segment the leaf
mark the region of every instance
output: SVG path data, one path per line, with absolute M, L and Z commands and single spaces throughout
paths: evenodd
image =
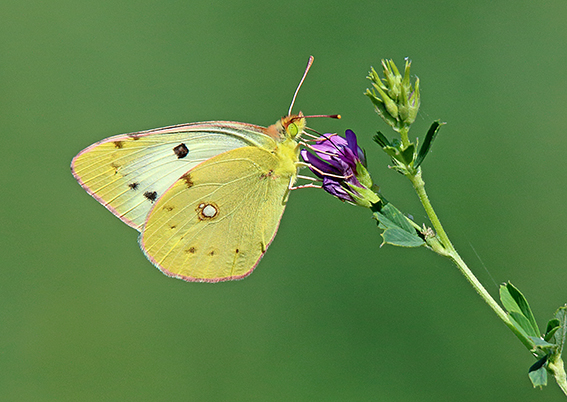
M 561 367 L 560 372 L 562 372 L 564 379 L 563 363 L 561 359 L 561 355 L 567 333 L 567 306 L 562 306 L 555 312 L 555 318 L 548 322 L 544 339 L 531 337 L 530 338 L 541 352 L 546 354 L 529 368 L 529 374 L 530 379 L 534 387 L 541 387 L 547 385 L 547 369 L 554 375 L 559 383 L 558 372 L 554 369 Z M 552 341 L 553 343 L 547 342 Z
M 555 314 L 555 319 L 559 320 L 559 325 L 553 336 L 554 342 L 558 347 L 556 354 L 559 356 L 561 355 L 565 342 L 567 334 L 567 306 L 562 306 L 557 310 Z
M 529 377 L 534 387 L 542 387 L 547 385 L 547 371 L 544 366 L 547 361 L 547 355 L 546 355 L 531 366 L 529 370 Z
M 404 165 L 409 165 L 413 160 L 415 152 L 415 144 L 411 143 L 405 148 L 403 148 L 401 143 L 395 139 L 390 142 L 382 132 L 378 131 L 376 135 L 373 138 L 374 141 L 381 146 L 384 151 L 392 158 L 400 162 Z
M 365 93 L 370 99 L 375 106 L 375 110 L 378 114 L 386 123 L 395 128 L 397 125 L 397 121 L 390 113 L 387 109 L 384 103 L 371 91 L 367 89 Z M 374 85 L 377 90 L 379 88 Z
M 399 159 L 399 151 L 397 147 L 391 146 L 388 145 L 388 146 L 383 147 L 383 149 L 388 155 L 394 159 Z
M 531 350 L 535 349 L 535 346 L 532 340 L 532 337 L 525 331 L 523 326 L 514 317 L 519 315 L 527 324 L 527 320 L 522 315 L 514 313 L 515 314 L 509 313 L 509 317 L 512 322 L 517 330 L 520 332 L 523 337 L 529 341 L 531 345 L 530 350 Z
M 406 165 L 408 165 L 413 161 L 415 149 L 415 144 L 411 143 L 410 143 L 406 149 L 401 150 L 401 160 L 399 159 L 400 161 Z
M 530 337 L 539 338 L 539 335 L 535 332 L 534 331 L 532 326 L 528 319 L 521 313 L 517 312 L 509 312 L 510 317 L 512 317 L 516 323 L 518 323 L 523 330 L 529 338 Z
M 373 140 L 377 143 L 383 148 L 391 145 L 389 141 L 385 136 L 384 134 L 379 131 L 378 131 L 376 135 L 373 138 Z
M 500 297 L 502 303 L 511 316 L 514 313 L 518 313 L 515 318 L 528 335 L 538 337 L 540 336 L 538 327 L 530 307 L 527 301 L 521 292 L 509 282 L 500 286 Z M 517 318 L 522 315 L 527 321 Z
M 397 246 L 406 247 L 418 247 L 424 245 L 425 243 L 420 237 L 411 234 L 399 228 L 393 227 L 395 228 L 389 228 L 384 231 L 382 235 L 384 243 Z
M 560 322 L 559 320 L 554 318 L 548 322 L 545 335 L 543 340 L 549 341 L 560 327 Z
M 414 165 L 415 168 L 419 167 L 423 161 L 425 157 L 429 152 L 433 141 L 435 139 L 441 125 L 446 123 L 441 123 L 438 121 L 434 121 L 427 132 L 423 143 L 420 149 Z
M 380 210 L 375 210 L 374 215 L 379 223 L 379 227 L 385 231 L 381 234 L 385 243 L 397 246 L 408 247 L 418 247 L 424 245 L 425 243 L 423 239 L 417 235 L 416 229 L 412 226 L 407 217 L 403 215 L 400 211 L 391 204 L 388 203 L 380 208 Z
M 406 216 L 394 206 L 390 202 L 382 207 L 380 213 L 384 215 L 388 219 L 406 231 L 411 233 L 415 233 L 415 228 L 411 224 Z
M 544 340 L 540 337 L 536 337 L 530 336 L 529 339 L 533 340 L 534 345 L 544 351 L 548 351 L 550 349 L 556 349 L 557 345 L 553 343 L 550 343 Z

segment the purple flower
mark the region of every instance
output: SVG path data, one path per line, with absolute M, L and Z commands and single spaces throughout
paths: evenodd
M 378 201 L 376 194 L 369 189 L 372 185 L 372 181 L 366 169 L 366 161 L 364 153 L 358 145 L 355 133 L 351 130 L 346 130 L 344 138 L 336 134 L 326 134 L 321 137 L 310 147 L 316 154 L 311 153 L 306 149 L 301 149 L 301 155 L 304 161 L 308 164 L 310 169 L 322 182 L 323 189 L 334 196 L 344 201 L 359 205 L 367 206 Z

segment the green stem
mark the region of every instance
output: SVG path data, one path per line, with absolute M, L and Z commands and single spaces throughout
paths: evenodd
M 402 143 L 404 149 L 408 147 L 410 143 L 408 132 L 409 132 L 409 128 L 404 126 L 405 127 L 403 127 L 396 131 L 398 131 L 401 137 Z
M 433 227 L 436 232 L 439 239 L 446 249 L 454 249 L 454 248 L 441 224 L 441 223 L 434 210 L 430 202 L 425 189 L 425 183 L 422 178 L 421 168 L 418 168 L 417 174 L 413 175 L 408 174 L 407 176 L 410 180 L 431 222 Z
M 497 315 L 509 328 L 524 345 L 528 350 L 532 350 L 534 345 L 531 340 L 525 337 L 515 326 L 510 319 L 508 315 L 492 297 L 468 267 L 454 248 L 452 250 L 448 250 L 449 258 L 453 261 L 475 290 Z
M 552 372 L 559 386 L 566 396 L 567 394 L 567 377 L 565 372 L 563 360 L 559 358 L 555 361 L 548 363 L 548 370 Z
M 451 259 L 480 296 L 530 351 L 534 347 L 531 340 L 525 337 L 513 324 L 508 315 L 492 297 L 464 262 L 449 239 L 441 223 L 430 202 L 425 189 L 425 183 L 422 178 L 421 169 L 419 169 L 415 175 L 407 174 L 407 176 L 411 181 L 436 233 L 441 246 L 432 247 L 433 250 L 439 254 L 447 257 Z

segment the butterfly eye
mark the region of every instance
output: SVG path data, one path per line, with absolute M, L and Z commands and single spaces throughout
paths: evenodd
M 287 132 L 288 132 L 290 136 L 295 137 L 298 133 L 298 126 L 294 123 L 293 122 L 289 124 L 287 128 Z

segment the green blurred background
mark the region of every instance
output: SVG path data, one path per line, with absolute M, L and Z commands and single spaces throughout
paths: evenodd
M 449 262 L 424 249 L 380 248 L 381 238 L 368 211 L 342 203 L 320 191 L 310 189 L 293 192 L 276 240 L 254 274 L 245 280 L 214 285 L 187 283 L 162 276 L 139 251 L 136 232 L 120 222 L 81 189 L 69 172 L 70 161 L 81 149 L 107 136 L 185 122 L 222 119 L 269 125 L 285 114 L 310 53 L 316 60 L 296 103 L 296 112 L 343 114 L 341 121 L 318 119 L 308 122 L 321 132 L 354 129 L 368 153 L 370 170 L 387 198 L 421 223 L 426 218 L 407 180 L 386 168 L 388 160 L 370 139 L 377 129 L 389 133 L 363 94 L 368 68 L 392 57 L 400 66 L 408 55 L 422 84 L 422 109 L 411 133 L 422 138 L 433 119 L 447 121 L 424 165 L 429 193 L 451 238 L 491 293 L 497 295 L 497 283 L 511 279 L 528 297 L 541 327 L 566 300 L 566 163 L 565 107 L 567 103 L 566 2 L 444 1 L 205 1 L 21 1 L 0 2 L 1 267 L 0 274 L 0 401 L 487 401 L 564 400 L 554 381 L 543 391 L 533 390 L 526 374 L 534 359 L 482 301 Z M 471 244 L 491 273 L 485 271 Z

